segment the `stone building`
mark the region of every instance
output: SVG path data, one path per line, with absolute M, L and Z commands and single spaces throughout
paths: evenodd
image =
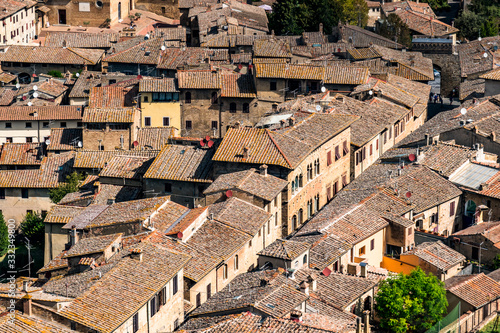
M 340 189 L 348 184 L 350 163 L 349 155 L 350 139 L 350 127 L 357 117 L 348 115 L 314 114 L 302 113 L 299 120 L 295 123 L 295 118 L 290 118 L 288 125 L 274 131 L 256 128 L 231 128 L 226 134 L 213 159 L 215 163 L 214 168 L 216 176 L 230 172 L 245 170 L 251 168 L 256 168 L 263 164 L 267 164 L 269 174 L 285 180 L 289 182 L 288 188 L 283 194 L 282 235 L 286 236 L 310 218 L 328 202 Z
M 181 129 L 181 109 L 179 99 L 179 92 L 176 79 L 168 78 L 164 79 L 141 80 L 139 86 L 141 114 L 141 127 L 172 127 L 177 129 Z
M 500 252 L 500 248 L 497 247 L 498 237 L 500 230 L 500 222 L 496 221 L 492 222 L 483 222 L 480 218 L 477 224 L 454 233 L 449 239 L 451 247 L 465 256 L 469 260 L 480 262 L 482 264 L 492 265 L 493 261 Z

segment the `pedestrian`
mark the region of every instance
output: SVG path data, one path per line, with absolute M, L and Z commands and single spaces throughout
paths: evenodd
M 439 100 L 441 105 L 443 105 L 443 99 L 440 93 L 439 96 Z
M 453 96 L 450 96 L 450 105 L 452 105 L 453 101 Z
M 435 94 L 434 97 L 434 103 L 436 104 L 438 100 L 438 94 Z

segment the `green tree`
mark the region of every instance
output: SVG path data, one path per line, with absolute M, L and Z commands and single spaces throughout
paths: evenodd
M 36 243 L 42 243 L 44 238 L 45 229 L 44 224 L 44 218 L 40 213 L 36 212 L 31 212 L 26 214 L 23 220 L 20 225 L 20 229 L 23 235 L 30 239 L 31 242 Z
M 273 4 L 273 10 L 271 14 L 269 14 L 269 24 L 271 29 L 275 31 L 276 34 L 281 35 L 300 35 L 308 26 L 312 16 L 312 14 L 307 5 L 301 0 L 279 0 Z
M 481 37 L 497 36 L 499 32 L 499 28 L 498 26 L 497 19 L 491 16 L 488 20 L 484 21 L 483 22 L 481 26 Z
M 403 333 L 408 331 L 423 332 L 431 327 L 445 315 L 448 304 L 446 297 L 446 291 L 444 287 L 444 283 L 440 281 L 432 274 L 426 275 L 419 267 L 407 275 L 399 274 L 385 280 L 380 284 L 378 293 L 375 299 L 376 304 L 375 309 L 380 320 L 380 326 L 385 330 L 395 333 Z
M 449 5 L 447 0 L 422 0 L 423 3 L 428 3 L 432 10 L 436 12 L 439 11 L 448 10 L 450 9 L 450 5 Z
M 49 190 L 49 196 L 52 202 L 57 203 L 62 200 L 62 199 L 66 194 L 75 192 L 79 190 L 80 184 L 84 176 L 75 171 L 66 177 L 66 183 L 61 184 L 56 188 Z
M 49 70 L 47 74 L 53 77 L 59 78 L 63 78 L 63 76 L 61 72 L 57 70 Z
M 2 213 L 0 211 L 0 256 L 4 255 L 6 252 L 8 248 L 9 243 L 8 232 L 8 228 L 7 224 L 6 224 Z
M 466 39 L 471 40 L 478 39 L 482 23 L 481 17 L 477 14 L 471 11 L 463 11 L 455 21 L 455 27 L 459 29 L 459 36 Z
M 357 25 L 363 27 L 365 27 L 368 21 L 368 13 L 369 9 L 365 0 L 346 0 L 344 1 L 340 1 L 343 5 L 343 8 L 341 20 L 347 22 L 352 25 Z
M 410 49 L 412 41 L 411 33 L 409 28 L 401 19 L 398 15 L 392 13 L 388 15 L 386 20 L 382 22 L 379 33 L 384 37 L 396 41 L 400 44 L 404 45 Z

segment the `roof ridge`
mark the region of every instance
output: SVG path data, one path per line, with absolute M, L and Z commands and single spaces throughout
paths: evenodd
M 273 143 L 280 153 L 287 163 L 290 168 L 292 168 L 292 165 L 289 160 L 286 156 L 273 137 L 270 130 L 269 129 L 265 129 L 266 132 Z
M 71 52 L 80 57 L 90 62 L 90 63 L 95 64 L 94 62 L 83 56 L 73 49 L 74 48 L 68 47 L 67 49 Z

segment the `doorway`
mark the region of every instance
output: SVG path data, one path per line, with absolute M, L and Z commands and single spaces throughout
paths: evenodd
M 66 22 L 66 10 L 64 9 L 59 9 L 58 12 L 59 20 L 59 24 L 64 24 L 65 26 Z

